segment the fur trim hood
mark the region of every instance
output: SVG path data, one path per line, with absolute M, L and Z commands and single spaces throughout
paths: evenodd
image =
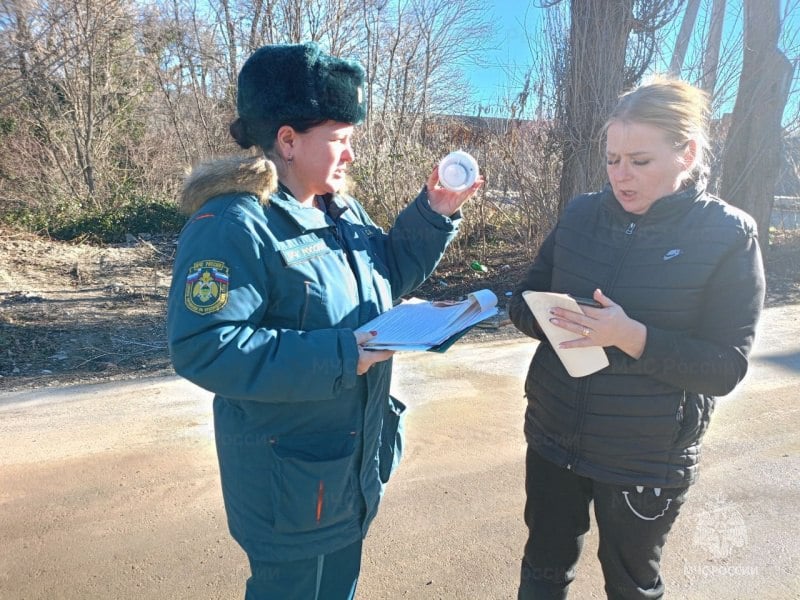
M 269 197 L 277 188 L 277 175 L 274 164 L 264 157 L 249 157 L 233 156 L 200 164 L 194 167 L 185 179 L 179 202 L 181 212 L 187 215 L 193 214 L 212 198 L 221 195 L 235 193 L 248 193 L 258 197 L 262 205 L 269 203 Z

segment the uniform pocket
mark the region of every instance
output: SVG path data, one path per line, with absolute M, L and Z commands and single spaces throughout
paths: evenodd
M 402 457 L 403 445 L 403 432 L 402 421 L 406 406 L 401 402 L 392 396 L 389 396 L 383 420 L 381 438 L 381 443 L 379 451 L 379 476 L 382 483 L 387 483 L 392 473 L 396 470 Z
M 312 280 L 303 280 L 304 292 L 303 302 L 298 317 L 298 329 L 303 330 L 319 328 L 321 323 L 320 319 L 326 315 L 326 300 L 320 283 Z
M 354 492 L 356 431 L 337 431 L 285 436 L 274 436 L 268 441 L 275 456 L 275 465 L 272 492 L 275 531 L 285 533 L 303 532 L 335 525 L 357 517 L 358 503 Z

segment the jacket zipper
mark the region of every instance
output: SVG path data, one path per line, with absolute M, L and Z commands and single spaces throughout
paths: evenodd
M 637 223 L 632 221 L 628 225 L 624 232 L 627 237 L 624 249 L 624 251 L 617 264 L 613 275 L 611 278 L 602 289 L 604 294 L 609 295 L 613 290 L 614 285 L 622 268 L 622 266 L 632 245 L 634 238 L 634 234 L 637 228 Z
M 579 406 L 575 430 L 575 439 L 571 453 L 566 466 L 567 470 L 572 470 L 579 454 L 579 440 L 584 418 L 587 410 L 587 399 L 588 378 L 583 379 L 578 395 Z M 628 225 L 624 232 L 628 238 L 626 242 L 623 254 L 618 262 L 616 269 L 613 276 L 603 290 L 604 294 L 609 294 L 611 291 L 629 251 L 633 241 L 633 235 L 637 227 L 637 223 L 632 221 Z
M 587 408 L 587 399 L 588 377 L 584 377 L 580 384 L 580 388 L 577 396 L 579 400 L 578 411 L 574 433 L 574 439 L 570 456 L 566 466 L 567 470 L 572 470 L 579 453 L 579 448 L 580 432 L 582 429 L 583 423 Z
M 351 261 L 351 254 L 342 237 L 337 220 L 332 229 L 333 234 L 336 241 L 343 254 L 341 258 L 340 265 L 345 284 L 350 294 L 350 299 L 354 304 L 359 304 L 359 288 L 357 274 L 357 270 L 355 260 Z

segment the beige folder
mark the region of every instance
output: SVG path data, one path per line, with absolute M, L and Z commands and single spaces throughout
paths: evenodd
M 583 377 L 600 370 L 609 365 L 607 356 L 603 348 L 599 346 L 563 349 L 558 347 L 560 343 L 576 339 L 576 334 L 572 332 L 556 326 L 550 322 L 550 308 L 559 307 L 575 312 L 583 312 L 575 300 L 567 294 L 548 292 L 524 291 L 522 295 L 537 321 L 544 332 L 568 373 L 573 377 Z

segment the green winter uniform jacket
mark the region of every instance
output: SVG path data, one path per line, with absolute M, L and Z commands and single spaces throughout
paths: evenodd
M 460 214 L 447 219 L 431 210 L 425 191 L 402 211 L 388 234 L 375 225 L 355 200 L 343 194 L 327 199 L 327 213 L 300 205 L 285 188 L 276 188 L 273 164 L 263 159 L 219 161 L 194 170 L 183 192 L 184 210 L 193 213 L 180 235 L 169 301 L 167 322 L 170 353 L 176 372 L 214 394 L 214 422 L 224 501 L 231 533 L 252 559 L 268 561 L 295 560 L 333 552 L 362 538 L 376 513 L 383 488 L 400 457 L 402 404 L 389 396 L 391 360 L 373 365 L 366 375 L 356 376 L 358 353 L 353 330 L 390 308 L 395 300 L 417 288 L 434 269 L 457 230 Z

